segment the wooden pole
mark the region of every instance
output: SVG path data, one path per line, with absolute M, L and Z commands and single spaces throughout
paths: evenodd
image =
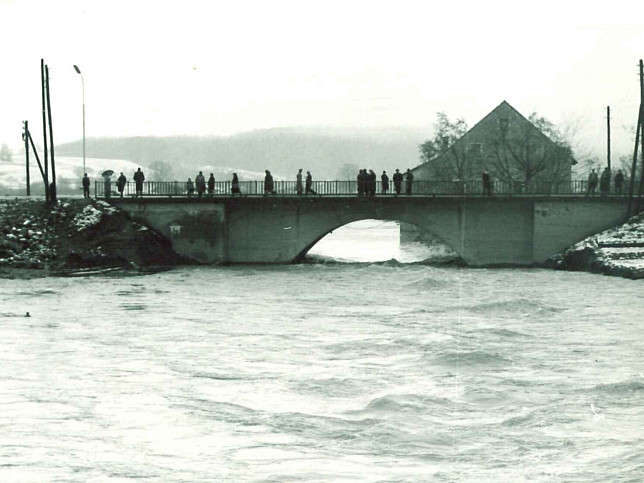
M 644 156 L 640 155 L 642 162 L 639 185 L 638 194 L 635 213 L 638 213 L 642 211 L 643 207 L 643 202 L 642 197 L 644 193 Z M 641 154 L 644 154 L 644 117 L 638 127 L 640 131 L 640 140 L 641 144 L 640 149 Z M 644 113 L 644 105 L 642 109 Z
M 52 118 L 50 96 L 50 87 L 48 66 L 45 66 L 46 80 L 46 92 L 47 108 L 49 128 L 50 153 L 51 169 L 51 176 L 52 178 L 50 194 L 50 201 L 55 204 L 57 201 L 56 178 L 55 163 Z
M 638 119 L 636 127 L 636 135 L 630 182 L 629 189 L 629 197 L 627 211 L 627 216 L 631 216 L 633 213 L 632 208 L 632 204 L 634 193 L 634 183 L 636 175 L 638 148 L 640 140 L 641 127 L 644 120 L 643 118 L 644 112 L 644 65 L 642 59 L 640 59 L 639 64 L 640 90 L 640 104 L 638 114 Z M 639 197 L 639 189 L 638 191 L 638 199 Z
M 607 166 L 610 172 L 611 168 L 611 153 L 610 122 L 610 106 L 607 106 Z
M 25 143 L 26 168 L 26 195 L 30 197 L 30 175 L 29 156 L 28 121 L 23 121 L 23 126 L 24 130 L 23 135 L 23 139 Z
M 644 117 L 641 117 L 638 127 L 640 131 L 640 139 L 641 145 L 640 149 L 641 153 L 640 157 L 642 161 L 638 194 L 637 211 L 639 213 L 642 209 L 642 198 L 644 186 Z M 640 109 L 642 112 L 642 116 L 644 116 L 644 64 L 641 58 L 639 63 L 640 79 L 641 100 Z
M 627 215 L 629 218 L 632 214 L 632 201 L 634 193 L 634 182 L 636 175 L 636 170 L 638 153 L 639 143 L 640 127 L 642 119 L 642 106 L 640 105 L 637 124 L 633 158 L 630 180 L 629 189 L 629 197 L 627 211 Z
M 45 74 L 44 60 L 41 58 L 41 80 L 42 102 L 42 118 L 43 126 L 44 148 L 44 156 L 43 163 L 44 161 L 45 190 L 45 194 L 46 202 L 50 201 L 49 187 L 48 174 L 48 158 L 47 135 L 47 119 L 46 115 Z
M 41 175 L 44 183 L 46 182 L 45 172 L 44 171 L 34 143 L 30 133 L 29 131 L 27 134 L 32 148 L 34 152 Z

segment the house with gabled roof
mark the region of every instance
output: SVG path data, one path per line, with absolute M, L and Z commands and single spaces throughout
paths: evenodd
M 503 101 L 461 137 L 450 145 L 447 139 L 438 155 L 412 170 L 415 180 L 450 181 L 481 181 L 482 171 L 488 171 L 493 181 L 503 181 L 512 186 L 520 186 L 524 191 L 554 190 L 570 181 L 572 167 L 576 162 L 568 145 L 551 139 L 529 120 L 507 102 Z

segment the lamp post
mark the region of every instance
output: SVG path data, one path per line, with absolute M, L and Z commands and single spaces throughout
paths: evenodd
M 78 66 L 74 64 L 74 68 L 77 74 L 81 75 L 82 85 L 82 98 L 83 120 L 83 173 L 87 172 L 86 171 L 86 158 L 85 123 L 85 111 L 84 88 L 84 78 Z

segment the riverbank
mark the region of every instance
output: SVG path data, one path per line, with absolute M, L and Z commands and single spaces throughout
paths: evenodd
M 549 268 L 574 271 L 583 271 L 633 279 L 644 279 L 644 212 L 632 217 L 624 224 L 592 236 L 574 245 L 562 253 L 551 258 L 544 265 Z
M 174 251 L 169 240 L 149 228 L 134 222 L 123 212 L 104 202 L 91 199 L 65 200 L 54 206 L 47 205 L 41 200 L 16 199 L 12 200 L 0 200 L 0 278 L 29 278 L 53 275 L 69 275 L 78 272 L 120 270 L 146 270 L 176 265 L 182 261 Z

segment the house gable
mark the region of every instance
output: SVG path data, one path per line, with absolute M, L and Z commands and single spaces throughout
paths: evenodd
M 536 150 L 549 151 L 559 150 L 561 148 L 536 127 L 505 100 L 477 123 L 445 151 L 427 162 L 413 169 L 415 179 L 480 179 L 480 175 L 483 170 L 489 170 L 494 176 L 494 172 L 498 170 L 497 177 L 510 178 L 512 174 L 501 169 L 498 162 L 500 154 L 499 150 L 500 143 L 506 146 L 517 145 L 520 141 L 525 145 L 521 148 Z M 518 157 L 521 153 L 512 151 L 511 155 Z M 560 160 L 551 161 L 557 165 Z M 529 154 L 534 156 L 534 151 Z

